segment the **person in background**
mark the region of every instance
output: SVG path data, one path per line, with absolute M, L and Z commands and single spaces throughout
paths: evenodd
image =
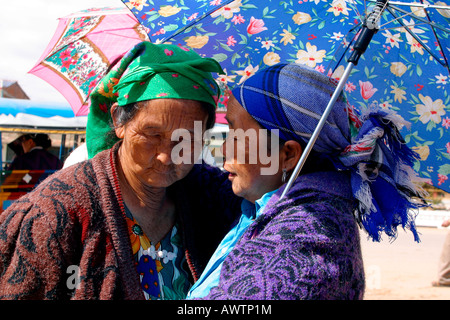
M 312 69 L 296 64 L 279 64 L 259 71 L 235 89 L 228 103 L 226 118 L 231 129 L 223 147 L 225 157 L 224 168 L 228 172 L 234 193 L 244 198 L 241 207 L 242 214 L 239 222 L 223 239 L 199 279 L 189 291 L 188 299 L 363 299 L 365 280 L 358 225 L 362 225 L 372 239 L 379 241 L 382 233 L 395 238 L 397 226 L 409 227 L 418 242 L 418 236 L 409 209 L 417 207 L 411 197 L 420 196 L 420 191 L 413 183 L 415 176 L 411 166 L 417 155 L 407 148 L 398 131 L 399 118 L 373 105 L 360 115 L 340 97 L 334 106 L 300 174 L 283 198 L 282 193 L 336 87 L 332 79 Z M 248 161 L 252 148 L 258 155 L 275 154 L 276 168 L 271 175 L 261 173 L 273 165 L 259 159 L 254 164 Z M 259 143 L 264 136 L 259 133 L 257 142 L 251 143 L 251 132 L 260 132 L 268 129 L 266 141 L 276 134 L 280 144 Z M 242 130 L 249 135 L 230 134 L 234 131 Z
M 172 141 L 172 135 L 177 128 L 189 134 L 182 142 L 190 146 L 203 142 L 195 139 L 195 122 L 199 123 L 200 136 L 214 125 L 216 102 L 220 91 L 210 72 L 224 72 L 214 59 L 203 58 L 188 48 L 170 45 L 142 42 L 129 51 L 98 85 L 92 94 L 86 136 L 88 160 L 79 162 L 57 172 L 45 180 L 35 189 L 15 202 L 0 215 L 0 299 L 183 299 L 193 282 L 197 280 L 215 248 L 238 216 L 241 199 L 234 195 L 226 174 L 219 169 L 195 162 L 198 157 L 194 149 L 183 148 L 183 155 L 191 161 L 175 163 L 171 153 L 179 141 Z
M 65 160 L 64 163 L 63 168 L 65 168 L 77 163 L 87 160 L 88 160 L 88 155 L 87 146 L 85 142 L 81 144 L 71 152 Z
M 24 134 L 20 139 L 24 154 L 16 156 L 7 169 L 8 170 L 58 170 L 62 168 L 63 164 L 59 158 L 48 151 L 51 146 L 51 140 L 47 134 Z
M 438 268 L 438 279 L 432 282 L 432 286 L 437 287 L 450 287 L 450 232 L 448 232 L 442 249 L 439 261 Z M 446 219 L 446 220 L 442 222 L 441 227 L 450 227 L 450 219 Z

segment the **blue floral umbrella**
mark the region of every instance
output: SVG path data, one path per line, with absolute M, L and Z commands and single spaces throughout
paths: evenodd
M 322 0 L 257 0 L 176 0 L 170 1 L 148 0 L 123 0 L 141 23 L 149 30 L 148 34 L 152 42 L 159 43 L 168 42 L 192 48 L 202 55 L 214 58 L 221 63 L 226 73 L 216 78 L 224 86 L 225 92 L 254 74 L 259 69 L 281 62 L 295 62 L 307 65 L 340 80 L 339 90 L 343 90 L 350 103 L 360 110 L 375 102 L 388 109 L 392 110 L 412 124 L 410 128 L 404 127 L 401 131 L 408 145 L 420 154 L 421 159 L 415 163 L 415 170 L 431 184 L 450 193 L 450 98 L 449 94 L 450 72 L 449 68 L 450 54 L 450 8 L 445 2 L 432 0 L 406 3 L 385 0 L 377 1 L 343 0 L 326 1 Z M 226 109 L 227 95 L 223 94 L 220 107 Z M 370 34 L 359 50 L 363 37 L 364 29 Z

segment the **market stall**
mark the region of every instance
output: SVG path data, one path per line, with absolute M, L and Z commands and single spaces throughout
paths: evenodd
M 75 117 L 70 105 L 66 103 L 59 103 L 37 102 L 31 100 L 19 99 L 0 98 L 0 139 L 1 143 L 0 156 L 0 166 L 1 170 L 0 179 L 0 211 L 9 205 L 8 204 L 30 190 L 52 172 L 51 170 L 22 170 L 8 171 L 4 170 L 12 159 L 21 152 L 21 147 L 18 139 L 24 134 L 32 134 L 43 133 L 48 134 L 52 141 L 52 146 L 50 151 L 64 161 L 68 154 L 80 144 L 84 139 L 87 120 L 87 116 L 83 116 Z

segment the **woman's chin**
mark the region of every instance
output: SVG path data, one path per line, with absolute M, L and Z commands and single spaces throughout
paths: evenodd
M 153 172 L 152 174 L 145 179 L 145 185 L 156 188 L 163 188 L 168 187 L 174 183 L 178 180 L 175 175 L 166 174 L 158 173 Z

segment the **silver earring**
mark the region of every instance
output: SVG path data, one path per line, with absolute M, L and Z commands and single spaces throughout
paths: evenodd
M 282 178 L 282 182 L 284 183 L 286 182 L 287 174 L 287 169 L 285 168 L 281 171 L 283 171 Z

